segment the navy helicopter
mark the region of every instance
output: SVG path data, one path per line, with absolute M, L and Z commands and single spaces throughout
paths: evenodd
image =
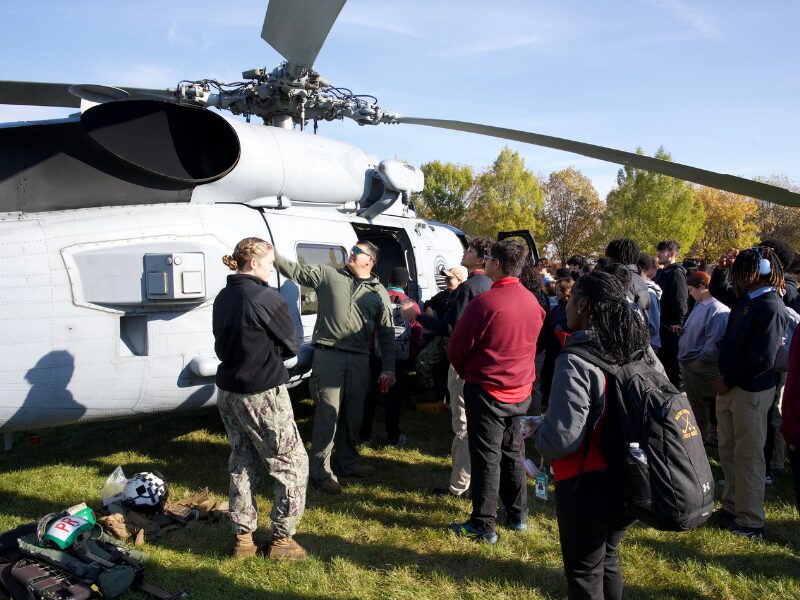
M 253 69 L 243 72 L 241 82 L 226 84 L 210 79 L 181 82 L 173 89 L 12 81 L 0 81 L 0 103 L 76 108 L 81 112 L 64 119 L 10 124 L 0 127 L 0 253 L 0 340 L 6 357 L 0 370 L 0 430 L 6 433 L 81 421 L 196 408 L 213 404 L 216 365 L 211 332 L 211 306 L 228 273 L 220 259 L 244 236 L 267 238 L 288 258 L 343 266 L 348 248 L 359 238 L 374 242 L 382 249 L 378 272 L 384 282 L 391 267 L 405 264 L 411 273 L 410 295 L 423 302 L 440 290 L 441 270 L 461 260 L 463 232 L 416 217 L 411 196 L 424 188 L 419 169 L 398 160 L 381 160 L 355 147 L 307 131 L 319 123 L 347 118 L 363 125 L 416 125 L 464 131 L 543 146 L 647 170 L 781 204 L 800 206 L 800 195 L 779 187 L 618 150 L 540 134 L 460 121 L 407 117 L 382 109 L 374 97 L 355 94 L 326 80 L 312 67 L 346 0 L 270 0 L 261 36 L 286 59 L 273 70 Z M 299 334 L 309 341 L 316 313 L 316 293 L 274 273 L 271 283 L 288 299 Z M 307 345 L 288 365 L 296 383 L 308 369 L 312 349 Z M 244 122 L 208 108 L 247 118 Z

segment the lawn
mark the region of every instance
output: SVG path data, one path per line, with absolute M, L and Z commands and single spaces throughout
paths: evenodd
M 530 530 L 516 534 L 500 528 L 500 542 L 494 546 L 472 544 L 445 531 L 448 522 L 467 519 L 470 507 L 464 500 L 431 498 L 425 491 L 445 483 L 449 474 L 449 415 L 405 411 L 402 425 L 410 440 L 407 449 L 363 448 L 366 463 L 376 466 L 377 474 L 368 480 L 346 480 L 342 495 L 330 498 L 309 487 L 306 512 L 296 539 L 314 554 L 312 559 L 298 563 L 273 563 L 258 557 L 240 563 L 228 557 L 234 539 L 226 522 L 184 529 L 144 547 L 149 554 L 146 569 L 147 579 L 168 589 L 189 588 L 190 598 L 391 598 L 417 600 L 429 598 L 563 598 L 566 592 L 552 502 L 535 499 L 530 487 Z M 145 417 L 141 419 L 84 424 L 44 431 L 42 445 L 29 445 L 22 433 L 16 435 L 14 449 L 0 453 L 0 532 L 81 501 L 99 505 L 102 483 L 118 464 L 130 475 L 139 470 L 157 469 L 165 475 L 173 494 L 183 495 L 206 485 L 215 498 L 227 497 L 227 440 L 215 409 L 196 412 Z M 767 493 L 767 540 L 752 542 L 707 527 L 685 534 L 661 533 L 638 526 L 631 529 L 620 546 L 627 598 L 800 599 L 800 528 L 787 473 Z M 305 399 L 295 402 L 296 416 L 305 440 L 310 440 L 311 402 Z M 266 485 L 258 500 L 262 525 L 268 525 L 271 493 Z M 378 437 L 383 432 L 380 409 L 375 428 Z M 265 527 L 256 536 L 265 540 Z M 715 475 L 722 477 L 716 461 Z

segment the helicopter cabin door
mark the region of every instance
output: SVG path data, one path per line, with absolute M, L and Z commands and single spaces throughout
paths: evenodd
M 519 238 L 522 243 L 528 248 L 529 256 L 531 256 L 535 264 L 539 257 L 537 245 L 530 231 L 526 230 L 515 230 L 517 231 L 499 232 L 497 236 L 498 241 L 509 238 Z

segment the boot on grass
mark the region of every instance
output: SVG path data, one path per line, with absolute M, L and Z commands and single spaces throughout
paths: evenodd
M 254 556 L 257 551 L 257 547 L 254 543 L 252 533 L 247 532 L 237 534 L 232 556 L 237 559 L 245 559 Z
M 273 539 L 270 545 L 268 555 L 269 559 L 278 560 L 302 560 L 308 557 L 307 551 L 303 548 L 289 536 L 287 537 L 277 537 Z

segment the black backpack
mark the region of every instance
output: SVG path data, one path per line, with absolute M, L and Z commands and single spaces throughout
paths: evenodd
M 667 378 L 646 362 L 643 351 L 624 365 L 610 364 L 598 356 L 598 349 L 583 345 L 565 347 L 564 352 L 574 354 L 602 369 L 607 381 L 607 415 L 604 423 L 603 452 L 611 472 L 622 486 L 629 514 L 642 522 L 659 530 L 682 531 L 693 529 L 708 520 L 714 508 L 714 480 L 700 433 L 686 395 L 675 388 Z M 646 464 L 636 459 L 628 446 L 635 441 L 646 456 Z

